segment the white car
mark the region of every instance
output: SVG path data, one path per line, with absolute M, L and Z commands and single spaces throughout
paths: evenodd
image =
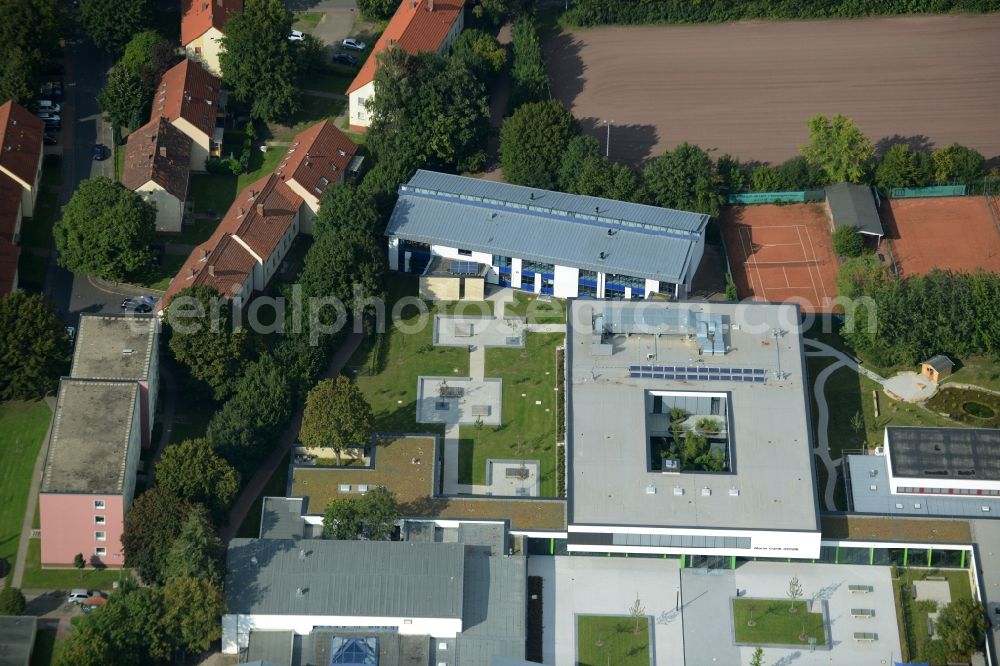
M 69 593 L 67 601 L 71 604 L 75 605 L 80 604 L 91 596 L 91 592 L 85 589 L 74 589 Z
M 353 50 L 362 51 L 366 49 L 366 44 L 353 38 L 347 38 L 342 41 L 342 47 Z
M 61 105 L 57 103 L 50 100 L 41 100 L 38 102 L 39 110 L 40 111 L 59 114 L 61 111 Z
M 304 41 L 304 32 L 297 30 L 292 30 L 290 35 L 289 35 L 288 39 L 292 41 Z

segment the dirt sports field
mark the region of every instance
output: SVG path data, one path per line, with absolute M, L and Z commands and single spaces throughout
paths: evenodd
M 833 250 L 829 222 L 822 204 L 797 204 L 793 205 L 763 205 L 727 207 L 719 217 L 733 277 L 740 299 L 751 298 L 773 302 L 796 301 L 808 312 L 830 312 L 836 293 L 837 260 Z
M 881 213 L 884 227 L 892 249 L 892 254 L 902 275 L 924 274 L 935 268 L 964 272 L 971 272 L 980 269 L 992 272 L 1000 272 L 1000 231 L 991 215 L 986 197 L 969 197 L 898 199 L 884 202 Z M 995 205 L 1000 205 L 994 196 Z
M 976 16 L 930 16 L 794 22 L 749 22 L 721 25 L 610 27 L 559 33 L 546 42 L 546 58 L 554 95 L 564 102 L 586 129 L 605 142 L 604 120 L 613 120 L 610 157 L 635 164 L 688 140 L 718 156 L 727 152 L 742 159 L 779 162 L 795 155 L 807 139 L 806 120 L 813 115 L 842 113 L 854 118 L 873 141 L 900 135 L 918 144 L 940 146 L 957 142 L 976 148 L 989 159 L 1000 155 L 1000 132 L 997 128 L 1000 91 L 1000 14 Z

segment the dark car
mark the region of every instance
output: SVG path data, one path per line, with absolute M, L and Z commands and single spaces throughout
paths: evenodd
M 43 141 L 45 145 L 58 145 L 58 139 L 55 135 L 48 133 L 44 133 L 43 137 Z
M 131 301 L 127 305 L 123 303 L 122 309 L 126 312 L 144 313 L 148 313 L 152 311 L 152 306 L 147 303 L 135 301 Z
M 358 59 L 354 56 L 347 53 L 339 52 L 334 54 L 333 59 L 334 62 L 350 66 L 358 66 Z
M 96 161 L 102 161 L 108 158 L 110 154 L 110 149 L 106 146 L 102 144 L 97 144 L 93 146 L 92 153 L 93 159 Z

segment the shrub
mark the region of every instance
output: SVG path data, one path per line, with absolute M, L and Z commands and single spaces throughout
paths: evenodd
M 861 256 L 865 250 L 864 240 L 862 236 L 854 227 L 848 226 L 838 226 L 833 233 L 833 247 L 838 256 L 852 258 Z

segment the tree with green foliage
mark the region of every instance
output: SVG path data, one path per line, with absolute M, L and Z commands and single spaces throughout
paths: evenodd
M 833 247 L 838 256 L 851 258 L 858 257 L 865 252 L 866 247 L 863 236 L 852 226 L 841 225 L 836 227 L 832 235 L 832 239 Z
M 231 394 L 250 354 L 250 346 L 246 330 L 242 328 L 234 330 L 233 303 L 211 288 L 203 285 L 194 285 L 181 291 L 172 298 L 166 310 L 165 320 L 170 330 L 169 348 L 177 361 L 187 367 L 192 377 L 205 383 L 211 388 L 216 400 L 223 400 Z
M 982 154 L 975 150 L 956 143 L 933 151 L 931 157 L 933 174 L 933 178 L 936 182 L 946 184 L 970 184 L 982 178 L 985 173 L 985 159 Z
M 951 601 L 941 609 L 935 624 L 935 630 L 945 644 L 950 656 L 957 659 L 966 659 L 975 651 L 982 640 L 983 633 L 986 628 L 985 609 L 981 603 L 971 598 L 960 598 Z
M 117 66 L 125 68 L 140 77 L 149 92 L 155 89 L 162 75 L 174 62 L 176 58 L 172 44 L 157 32 L 151 30 L 147 30 L 134 35 L 125 47 L 124 54 Z
M 706 152 L 699 147 L 685 142 L 657 157 L 647 164 L 643 171 L 645 186 L 653 200 L 658 206 L 702 213 L 713 216 L 717 216 L 724 199 L 721 193 L 722 182 L 715 170 L 715 165 Z
M 389 539 L 400 516 L 399 506 L 394 493 L 385 486 L 380 485 L 370 489 L 362 497 L 359 503 L 359 513 L 364 525 L 364 532 L 367 539 L 376 541 Z
M 749 190 L 759 192 L 790 191 L 800 191 L 820 188 L 829 183 L 825 172 L 817 166 L 811 165 L 805 157 L 797 156 L 775 166 L 758 166 L 751 169 L 749 175 Z
M 379 56 L 379 64 L 374 77 L 375 94 L 366 101 L 370 122 L 368 146 L 380 160 L 395 153 L 414 168 L 427 168 L 439 170 L 477 171 L 485 165 L 486 158 L 485 147 L 490 129 L 490 112 L 485 86 L 461 59 L 446 57 L 431 52 L 409 55 L 404 49 L 391 49 Z
M 109 73 L 104 88 L 97 94 L 97 101 L 109 121 L 116 126 L 126 126 L 130 133 L 142 125 L 148 114 L 148 109 L 152 95 L 151 90 L 145 83 L 141 75 L 118 63 Z
M 550 80 L 545 69 L 540 37 L 534 19 L 531 15 L 523 15 L 513 23 L 511 36 L 512 63 L 510 73 L 511 82 L 510 109 L 515 110 L 527 103 L 546 101 L 550 99 Z
M 480 19 L 484 19 L 495 26 L 499 26 L 507 19 L 518 15 L 528 10 L 530 6 L 530 0 L 479 0 L 472 9 L 475 18 Z
M 383 230 L 379 228 L 381 222 L 374 195 L 368 189 L 341 183 L 327 187 L 321 199 L 319 210 L 313 222 L 313 237 L 318 238 L 328 234 L 379 234 Z
M 507 51 L 499 42 L 496 37 L 481 30 L 471 28 L 462 31 L 452 46 L 452 57 L 464 60 L 468 67 L 481 81 L 490 82 L 502 71 L 507 59 Z
M 577 176 L 587 162 L 597 158 L 603 157 L 603 152 L 599 141 L 591 135 L 577 135 L 569 140 L 563 152 L 559 165 L 556 186 L 562 192 L 572 192 L 576 184 Z
M 77 553 L 74 557 L 74 562 L 73 560 L 74 567 L 78 570 L 80 578 L 82 581 L 83 574 L 83 570 L 86 565 L 86 561 L 82 553 Z
M 915 150 L 905 143 L 899 143 L 891 146 L 882 158 L 875 171 L 875 184 L 886 191 L 896 188 L 909 187 L 921 187 L 927 185 L 933 176 L 932 171 L 931 158 L 927 153 Z
M 154 4 L 152 0 L 80 0 L 79 19 L 84 29 L 98 47 L 113 55 L 119 55 L 133 36 L 141 32 L 153 22 Z
M 11 99 L 31 109 L 38 96 L 37 80 L 44 67 L 59 49 L 60 35 L 64 28 L 65 14 L 61 0 L 6 0 L 0 3 L 0 101 Z
M 89 273 L 105 279 L 120 281 L 130 276 L 140 275 L 152 266 L 152 254 L 150 248 L 154 238 L 156 210 L 155 206 L 121 184 L 103 176 L 82 180 L 67 204 L 63 208 L 62 221 L 53 229 L 61 267 L 77 273 Z
M 165 578 L 164 574 L 170 549 L 190 515 L 196 506 L 181 499 L 162 486 L 155 486 L 140 495 L 133 503 L 126 516 L 122 538 L 122 543 L 125 553 L 125 565 L 136 569 L 146 583 L 161 583 Z
M 225 549 L 210 520 L 207 511 L 201 507 L 197 507 L 188 514 L 179 533 L 167 552 L 163 568 L 163 579 L 168 580 L 178 577 L 196 577 L 203 578 L 221 584 L 223 575 L 223 557 Z
M 0 616 L 19 616 L 25 613 L 26 607 L 26 600 L 20 589 L 12 586 L 0 587 Z
M 72 351 L 64 325 L 40 294 L 32 294 L 19 291 L 0 297 L 0 400 L 27 399 L 39 398 L 57 388 L 60 377 L 67 373 Z
M 400 4 L 400 0 L 357 0 L 357 6 L 362 15 L 366 20 L 374 22 L 384 21 L 391 18 Z M 405 0 L 409 2 L 412 0 Z
M 362 298 L 379 297 L 384 293 L 384 278 L 386 270 L 384 251 L 376 242 L 372 234 L 358 231 L 337 234 L 333 233 L 321 235 L 311 246 L 304 259 L 299 281 L 306 296 L 319 298 L 334 297 L 343 303 L 349 316 L 353 310 L 356 290 L 360 292 Z
M 789 613 L 793 613 L 797 612 L 797 600 L 803 596 L 803 589 L 797 576 L 793 576 L 789 581 L 788 587 L 786 593 L 791 601 L 789 608 Z
M 156 482 L 183 500 L 202 504 L 217 516 L 221 516 L 238 494 L 240 486 L 240 474 L 213 450 L 205 438 L 187 440 L 167 446 L 155 469 Z
M 594 137 L 581 135 L 570 140 L 560 162 L 556 187 L 565 192 L 625 201 L 640 202 L 644 199 L 645 193 L 636 173 L 626 166 L 609 161 L 601 151 L 599 142 Z
M 331 448 L 335 450 L 339 466 L 342 450 L 351 447 L 369 448 L 374 425 L 374 416 L 370 405 L 357 385 L 342 375 L 319 382 L 308 394 L 302 420 L 299 438 L 307 448 Z
M 884 264 L 880 261 L 875 253 L 868 253 L 847 261 L 842 265 L 838 273 L 837 286 L 839 295 L 848 299 L 853 299 L 863 295 L 867 290 L 879 288 L 891 279 L 889 272 Z
M 323 534 L 325 539 L 346 540 L 352 540 L 357 539 L 362 527 L 357 498 L 344 497 L 335 499 L 325 507 L 323 522 Z
M 552 190 L 556 185 L 563 157 L 572 139 L 579 134 L 578 123 L 558 100 L 523 104 L 502 123 L 500 138 L 500 163 L 504 178 L 509 183 Z
M 31 109 L 39 93 L 34 85 L 36 66 L 28 52 L 19 47 L 14 47 L 9 50 L 8 55 L 2 62 L 0 66 L 0 100 L 12 100 Z
M 749 182 L 749 170 L 737 159 L 728 154 L 725 154 L 716 161 L 716 172 L 719 178 L 721 191 L 726 194 L 735 193 L 743 191 Z
M 764 666 L 764 650 L 758 646 L 754 651 L 751 658 L 750 666 Z
M 808 120 L 808 125 L 810 141 L 800 149 L 810 164 L 823 169 L 829 183 L 847 182 L 856 183 L 864 183 L 869 174 L 874 157 L 874 146 L 853 120 L 846 116 L 837 113 L 831 120 L 820 114 Z
M 203 577 L 189 576 L 180 576 L 169 579 L 162 589 L 163 615 L 160 620 L 164 634 L 169 637 L 176 650 L 197 654 L 208 650 L 212 642 L 221 638 L 222 624 L 222 616 L 226 611 L 222 590 L 219 583 Z
M 287 38 L 291 30 L 293 19 L 291 12 L 278 0 L 246 0 L 243 11 L 230 16 L 221 43 L 222 49 L 219 58 L 222 77 L 236 100 L 250 105 L 251 118 L 269 121 L 288 119 L 300 109 L 300 95 L 297 80 L 299 74 L 291 43 Z

